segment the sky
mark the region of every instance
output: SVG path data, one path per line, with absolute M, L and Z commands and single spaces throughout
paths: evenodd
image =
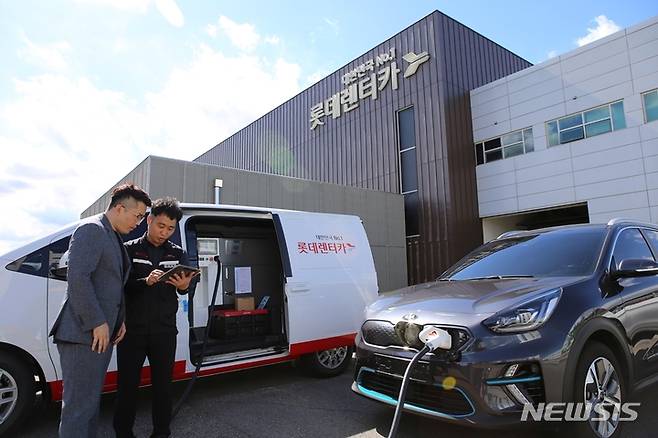
M 78 219 L 81 212 L 149 155 L 191 160 L 309 86 L 435 10 L 444 13 L 535 64 L 658 15 L 658 2 L 645 0 L 553 1 L 399 1 L 377 0 L 317 2 L 303 1 L 81 0 L 0 0 L 0 201 L 4 214 L 0 215 L 0 255 Z

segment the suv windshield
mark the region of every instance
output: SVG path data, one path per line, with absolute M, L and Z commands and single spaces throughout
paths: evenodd
M 511 277 L 585 276 L 593 273 L 605 236 L 605 227 L 599 228 L 577 228 L 506 238 L 489 242 L 467 255 L 441 277 L 442 279 L 459 280 Z

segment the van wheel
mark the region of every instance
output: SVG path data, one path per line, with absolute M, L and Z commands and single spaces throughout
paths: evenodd
M 323 350 L 300 357 L 300 364 L 302 368 L 306 373 L 319 377 L 329 377 L 336 376 L 344 372 L 351 360 L 353 348 L 345 346 L 327 350 Z
M 0 353 L 0 436 L 4 435 L 7 431 L 16 427 L 24 420 L 34 405 L 36 397 L 35 392 L 34 377 L 31 371 L 31 367 L 14 356 L 10 356 L 5 353 Z
M 571 424 L 576 436 L 581 437 L 606 438 L 618 438 L 621 434 L 621 427 L 623 423 L 619 421 L 619 407 L 627 393 L 623 369 L 613 352 L 604 344 L 597 342 L 593 342 L 584 349 L 579 360 L 576 370 L 573 400 L 584 404 L 584 409 L 591 409 L 592 414 L 589 420 Z M 605 410 L 609 415 L 600 414 L 593 408 L 597 405 Z M 606 422 L 605 416 L 609 417 Z

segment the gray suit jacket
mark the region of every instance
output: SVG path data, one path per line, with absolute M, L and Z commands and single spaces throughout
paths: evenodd
M 68 282 L 67 295 L 59 314 L 50 332 L 56 342 L 70 342 L 90 345 L 92 341 L 92 329 L 106 322 L 113 338 L 124 319 L 125 309 L 123 290 L 129 274 L 130 262 L 124 246 L 119 244 L 119 236 L 113 229 L 104 213 L 88 218 L 80 223 L 71 237 L 69 247 Z

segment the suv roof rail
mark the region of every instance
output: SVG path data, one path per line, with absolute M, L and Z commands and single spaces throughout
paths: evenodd
M 495 239 L 499 239 L 509 237 L 517 234 L 522 232 L 522 230 L 513 230 L 502 233 Z
M 643 225 L 647 226 L 656 227 L 657 225 L 652 223 L 628 218 L 611 218 L 607 223 L 608 226 L 617 225 L 617 224 L 626 223 L 630 223 L 639 225 Z

